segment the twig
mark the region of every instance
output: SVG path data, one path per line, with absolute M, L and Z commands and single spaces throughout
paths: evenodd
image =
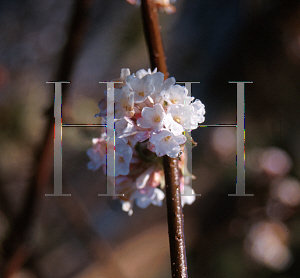
M 181 202 L 180 191 L 179 171 L 178 166 L 178 160 L 174 159 L 164 156 L 164 166 L 166 189 L 167 212 L 168 218 L 169 241 L 170 245 L 171 266 L 173 277 L 179 278 L 188 278 L 187 269 L 187 264 L 185 242 L 184 229 L 184 225 Z
M 105 277 L 118 278 L 125 278 L 124 274 L 120 268 L 115 257 L 115 253 L 111 248 L 108 242 L 98 233 L 96 228 L 84 203 L 75 191 L 71 187 L 64 183 L 64 187 L 72 194 L 72 199 L 68 198 L 64 199 L 55 199 L 61 208 L 66 215 L 68 220 L 73 227 L 76 233 L 79 238 L 88 248 L 88 250 L 92 255 L 96 263 L 101 263 Z
M 181 278 L 188 278 L 184 232 L 183 217 L 181 204 L 178 159 L 165 156 L 163 158 L 165 177 L 166 188 L 167 210 L 168 220 L 169 238 L 171 262 L 172 277 Z M 152 71 L 155 67 L 164 74 L 166 79 L 169 75 L 167 71 L 166 61 L 163 48 L 157 12 L 157 9 L 152 0 L 142 0 L 142 6 L 141 4 L 144 30 L 150 56 L 151 65 Z
M 53 103 L 46 114 L 47 120 L 46 127 L 46 132 L 39 149 L 36 154 L 34 169 L 34 174 L 29 184 L 24 200 L 21 211 L 13 221 L 11 228 L 10 233 L 4 243 L 4 252 L 5 266 L 3 272 L 3 277 L 9 277 L 19 269 L 26 261 L 32 252 L 24 248 L 29 229 L 35 221 L 37 212 L 41 202 L 41 197 L 49 183 L 53 169 L 53 140 L 54 132 Z M 75 62 L 87 30 L 89 10 L 94 0 L 77 0 L 75 4 L 68 35 L 68 40 L 62 53 L 62 57 L 57 72 L 54 77 L 56 81 L 67 81 L 70 77 L 71 71 Z M 62 96 L 66 99 L 66 91 Z M 19 263 L 16 264 L 16 259 Z
M 169 74 L 167 71 L 166 58 L 165 58 L 163 46 L 160 31 L 160 27 L 157 12 L 157 7 L 153 4 L 153 0 L 142 0 L 141 6 L 142 12 L 143 23 L 144 31 L 145 36 L 149 52 L 152 70 L 157 67 L 158 71 L 164 73 L 166 80 Z

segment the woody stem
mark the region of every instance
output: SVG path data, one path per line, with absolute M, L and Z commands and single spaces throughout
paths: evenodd
M 168 225 L 170 250 L 172 277 L 178 278 L 188 278 L 187 269 L 187 264 L 185 243 L 184 230 L 184 225 L 181 202 L 178 160 L 177 158 L 171 158 L 165 155 L 163 159 L 165 178 L 167 207 Z M 144 32 L 149 52 L 152 70 L 157 67 L 157 70 L 164 73 L 165 79 L 168 78 L 168 75 L 165 56 L 160 31 L 160 27 L 157 12 L 157 8 L 153 2 L 153 0 L 142 0 L 141 4 Z

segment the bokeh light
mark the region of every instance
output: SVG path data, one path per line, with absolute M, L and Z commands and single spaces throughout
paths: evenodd
M 292 207 L 297 206 L 300 204 L 300 182 L 296 179 L 291 177 L 287 177 L 278 181 L 275 181 L 273 185 L 272 191 L 272 195 L 285 205 L 292 206 Z
M 266 173 L 272 176 L 283 176 L 289 172 L 292 166 L 292 163 L 290 158 L 288 154 L 283 150 L 275 147 L 271 147 L 266 149 L 265 149 L 262 153 L 259 160 L 260 166 Z
M 225 160 L 226 160 L 232 157 L 230 156 L 236 152 L 236 130 L 235 128 L 223 127 L 215 127 L 214 130 L 212 134 L 212 141 L 211 143 L 213 148 L 220 158 L 220 159 Z
M 284 224 L 275 222 L 262 221 L 252 225 L 252 226 L 247 237 L 249 244 L 245 247 L 254 260 L 268 267 L 279 271 L 285 269 L 292 261 L 292 256 L 290 251 L 286 244 L 288 240 L 289 236 L 289 230 Z

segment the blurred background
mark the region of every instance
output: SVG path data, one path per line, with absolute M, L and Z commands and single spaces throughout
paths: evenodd
M 44 193 L 53 193 L 53 114 L 54 86 L 46 81 L 72 81 L 63 87 L 62 123 L 75 124 L 98 124 L 100 119 L 92 117 L 99 112 L 97 104 L 103 97 L 104 85 L 97 82 L 118 78 L 121 68 L 130 68 L 131 72 L 150 67 L 147 49 L 144 39 L 140 10 L 123 0 L 106 1 L 102 0 L 59 1 L 55 0 L 0 0 L 0 149 L 0 266 L 2 277 L 25 278 L 85 278 L 89 277 L 160 278 L 171 277 L 165 202 L 163 207 L 135 208 L 131 217 L 122 211 L 119 201 L 97 195 L 106 192 L 105 175 L 100 171 L 87 171 L 88 158 L 85 151 L 92 146 L 92 138 L 99 136 L 99 127 L 63 127 L 63 191 L 72 197 L 45 197 Z M 300 276 L 300 130 L 299 126 L 300 86 L 300 1 L 268 0 L 177 0 L 175 14 L 160 14 L 161 31 L 170 75 L 178 81 L 201 81 L 192 87 L 192 94 L 206 105 L 206 125 L 236 124 L 236 85 L 227 81 L 254 81 L 245 85 L 246 191 L 255 197 L 229 197 L 235 190 L 236 168 L 236 129 L 232 127 L 201 127 L 191 133 L 198 145 L 193 151 L 193 189 L 201 196 L 190 206 L 184 206 L 185 227 L 189 278 L 234 278 L 295 278 Z

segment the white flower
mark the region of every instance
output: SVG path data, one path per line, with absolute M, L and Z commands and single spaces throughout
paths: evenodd
M 127 117 L 123 117 L 120 119 L 115 119 L 115 128 L 116 136 L 118 136 L 119 138 L 119 136 L 124 134 L 124 130 L 126 129 L 128 125 L 133 126 L 134 126 L 133 122 L 128 118 Z
M 172 115 L 173 119 L 179 124 L 185 127 L 186 121 L 191 119 L 192 118 L 187 116 L 191 116 L 192 110 L 193 110 L 191 106 L 187 105 L 188 106 L 181 105 L 183 104 L 179 104 L 177 105 L 173 105 L 170 107 L 168 112 Z M 188 111 L 189 110 L 191 111 Z M 191 113 L 188 113 L 189 112 Z
M 198 124 L 204 122 L 205 118 L 204 116 L 205 112 L 205 107 L 203 103 L 198 99 L 196 99 L 191 105 L 194 109 L 193 116 L 193 120 Z
M 193 101 L 194 97 L 190 97 L 187 95 L 188 91 L 185 87 L 177 85 L 171 85 L 160 92 L 160 94 L 156 95 L 155 100 L 156 103 L 161 103 L 166 111 L 169 112 L 170 107 L 173 105 L 182 104 L 186 104 L 186 105 L 190 104 L 191 101 Z
M 168 111 L 176 122 L 182 125 L 185 130 L 190 131 L 198 128 L 199 123 L 203 122 L 205 118 L 204 117 L 205 111 L 204 106 L 201 102 L 200 100 L 196 100 L 196 101 L 189 105 L 177 104 L 179 105 L 172 105 L 170 106 Z
M 162 206 L 162 200 L 164 199 L 165 195 L 163 191 L 157 188 L 153 188 L 151 186 L 146 194 L 142 194 L 137 191 L 136 195 L 135 197 L 137 206 L 141 208 L 145 208 L 149 206 L 151 204 L 158 206 Z
M 157 72 L 157 68 L 155 68 L 152 72 L 150 68 L 149 67 L 148 71 L 147 71 L 143 69 L 137 71 L 135 75 L 137 77 L 140 79 L 141 79 L 145 76 L 149 74 L 150 74 L 150 75 L 155 73 Z
M 105 97 L 105 98 L 98 102 L 98 106 L 100 110 L 101 111 L 93 116 L 95 117 L 106 117 L 107 113 L 107 97 Z
M 95 171 L 101 167 L 101 166 L 106 164 L 106 148 L 103 142 L 106 143 L 104 138 L 103 137 L 101 138 L 93 138 L 93 147 L 87 150 L 87 154 L 89 157 L 91 161 L 89 162 L 87 166 L 89 170 L 91 170 Z
M 175 78 L 171 77 L 162 82 L 158 83 L 155 84 L 155 90 L 151 93 L 151 97 L 154 101 L 156 103 L 160 103 L 164 106 L 163 92 L 167 91 L 168 90 L 174 85 L 176 81 Z
M 132 202 L 128 201 L 121 201 L 122 203 L 122 210 L 129 213 L 128 214 L 130 217 L 133 213 L 133 207 Z
M 155 145 L 155 150 L 156 154 L 160 157 L 164 155 L 168 155 L 170 157 L 174 158 L 178 157 L 178 156 L 180 152 L 180 145 L 185 143 L 186 139 L 185 135 L 180 135 L 176 136 L 171 132 L 167 130 L 162 130 L 161 132 L 152 134 L 149 139 L 151 144 Z
M 126 77 L 130 75 L 130 69 L 128 68 L 122 68 L 121 71 L 120 78 L 117 80 L 123 82 L 125 84 Z
M 140 79 L 133 75 L 131 75 L 126 77 L 126 83 L 127 85 L 123 87 L 123 90 L 133 92 L 134 96 L 134 103 L 139 103 L 145 101 L 149 95 L 153 92 L 154 88 L 152 84 L 151 83 L 151 76 L 153 75 L 147 75 Z
M 157 186 L 164 187 L 163 178 L 164 174 L 162 169 L 161 160 L 156 158 L 166 155 L 173 158 L 180 157 L 179 170 L 180 188 L 184 190 L 185 196 L 182 196 L 182 206 L 193 203 L 195 199 L 194 192 L 186 180 L 192 178 L 192 175 L 186 175 L 185 165 L 186 161 L 184 149 L 186 138 L 183 134 L 185 129 L 189 131 L 197 128 L 204 120 L 205 108 L 201 101 L 188 96 L 188 91 L 184 86 L 175 85 L 175 79 L 171 77 L 164 81 L 164 75 L 160 72 L 142 69 L 131 75 L 129 69 L 123 68 L 119 78 L 120 84 L 115 84 L 114 95 L 114 104 L 111 97 L 109 101 L 110 108 L 114 105 L 114 117 L 116 138 L 108 138 L 104 132 L 100 138 L 93 139 L 93 147 L 86 152 L 91 160 L 88 164 L 88 168 L 94 171 L 101 167 L 107 171 L 108 181 L 115 181 L 116 190 L 117 194 L 124 194 L 121 199 L 122 209 L 130 215 L 133 213 L 133 206 L 134 202 L 143 209 L 151 204 L 161 206 L 165 195 Z M 102 116 L 101 123 L 106 123 L 107 111 L 107 97 L 99 102 L 100 113 L 94 116 Z M 166 0 L 154 0 L 157 6 L 166 10 L 170 8 L 170 2 Z M 107 146 L 111 155 L 114 148 L 114 160 L 106 158 Z M 132 4 L 136 0 L 129 0 Z M 108 167 L 104 167 L 107 161 Z M 106 97 L 108 92 L 104 92 Z
M 176 12 L 176 8 L 172 5 L 170 4 L 176 2 L 176 0 L 156 0 L 153 2 L 155 2 L 157 6 L 166 12 L 166 13 L 171 14 Z
M 195 201 L 196 197 L 192 195 L 196 195 L 195 194 L 194 190 L 190 187 L 191 186 L 185 185 L 183 190 L 181 190 L 181 194 L 185 194 L 183 195 L 181 195 L 181 204 L 183 208 L 185 204 L 191 205 L 194 201 Z
M 144 131 L 140 131 L 135 134 L 134 137 L 138 142 L 143 142 L 148 139 L 149 139 L 150 135 L 151 135 L 150 131 L 146 130 Z
M 137 130 L 135 125 L 133 121 L 130 118 L 124 117 L 123 118 L 119 120 L 115 120 L 115 126 L 116 136 L 119 138 L 123 138 L 127 144 L 128 145 L 131 147 L 134 147 L 138 140 L 133 136 L 137 133 L 136 129 Z
M 142 142 L 146 140 L 150 137 L 150 133 L 151 134 L 149 130 L 146 130 L 135 125 L 135 123 L 129 118 L 125 117 L 120 120 L 116 120 L 115 125 L 116 134 L 118 138 L 122 138 L 126 141 L 129 146 L 134 147 L 134 146 L 137 142 Z
M 114 176 L 116 177 L 120 175 L 128 175 L 129 172 L 130 162 L 126 162 L 123 156 L 116 152 L 115 155 L 115 170 L 114 174 L 112 171 L 107 171 L 107 175 L 110 176 Z
M 121 201 L 122 203 L 122 210 L 129 213 L 128 214 L 130 217 L 133 213 L 133 201 L 135 200 L 137 206 L 144 209 L 145 208 L 152 204 L 156 206 L 162 206 L 162 202 L 165 196 L 164 192 L 161 190 L 157 188 L 149 187 L 149 190 L 145 193 L 140 193 L 139 191 L 135 191 L 133 195 L 131 196 L 131 200 L 127 201 Z
M 132 91 L 123 89 L 124 87 L 121 89 L 114 88 L 114 101 L 110 100 L 109 104 L 108 102 L 107 104 L 107 90 L 104 91 L 105 98 L 101 100 L 98 104 L 99 109 L 100 107 L 100 112 L 94 115 L 96 116 L 93 117 L 104 117 L 109 116 L 117 118 L 115 119 L 120 119 L 125 116 L 129 117 L 133 117 L 135 112 L 134 111 L 134 96 Z M 107 105 L 111 105 L 114 106 L 115 104 L 115 115 L 107 115 Z
M 115 139 L 116 145 L 115 143 L 116 154 L 118 154 L 123 157 L 124 161 L 129 163 L 131 160 L 133 152 L 131 147 L 128 145 L 124 139 L 117 138 Z
M 190 105 L 185 105 L 180 104 L 176 105 L 172 105 L 169 110 L 169 112 L 177 123 L 181 124 L 184 129 L 188 131 L 198 128 L 198 123 L 199 122 L 195 121 L 194 112 L 194 108 Z
M 152 108 L 150 107 L 143 107 L 141 115 L 142 117 L 137 120 L 137 125 L 143 128 L 150 128 L 155 132 L 159 131 L 161 130 L 163 126 L 163 122 L 165 115 L 165 113 L 163 107 L 159 104 L 155 104 Z
M 188 92 L 187 88 L 184 87 L 179 85 L 174 85 L 173 87 L 172 85 L 169 89 L 162 92 L 165 98 L 169 100 L 171 104 L 189 104 L 194 98 L 188 96 Z
M 129 168 L 133 153 L 132 149 L 125 141 L 125 140 L 118 138 L 116 138 L 115 153 L 115 162 L 114 160 L 115 166 L 115 172 L 113 172 L 113 167 L 109 167 L 109 171 L 108 169 L 107 174 L 109 176 L 114 176 L 116 177 L 120 175 L 128 175 L 129 171 Z M 108 144 L 113 144 L 113 141 L 109 141 Z
M 146 185 L 151 175 L 154 172 L 155 168 L 154 166 L 153 166 L 149 168 L 139 176 L 136 180 L 136 187 L 139 189 L 143 189 Z
M 142 78 L 148 79 L 147 80 L 154 88 L 154 90 L 158 90 L 159 89 L 163 86 L 164 82 L 164 74 L 160 72 L 156 72 L 150 75 L 146 75 L 145 77 Z
M 169 113 L 165 116 L 164 120 L 164 124 L 165 128 L 172 132 L 172 134 L 176 136 L 181 135 L 184 131 L 184 129 L 181 124 L 174 120 L 174 119 L 170 113 Z
M 125 86 L 121 88 L 123 89 L 114 89 L 115 103 L 115 117 L 116 119 L 120 119 L 125 116 L 129 117 L 129 118 L 134 116 L 135 112 L 134 111 L 134 94 L 130 90 L 126 90 L 125 87 L 127 86 Z

